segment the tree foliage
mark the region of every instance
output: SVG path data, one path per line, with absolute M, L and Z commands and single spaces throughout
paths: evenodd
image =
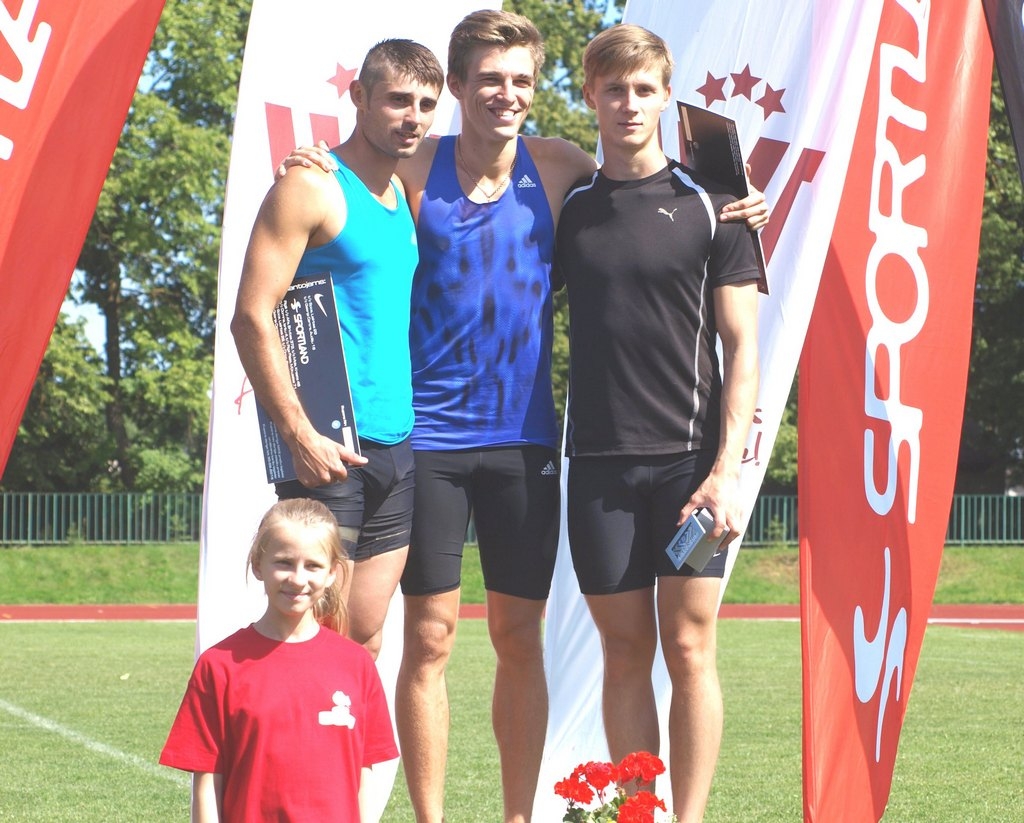
M 4 474 L 4 489 L 37 491 L 102 490 L 108 487 L 113 451 L 110 435 L 103 421 L 104 410 L 109 400 L 109 381 L 104 372 L 104 364 L 85 335 L 84 320 L 70 321 L 63 313 L 58 319 L 12 448 Z
M 965 491 L 1002 492 L 1006 483 L 1023 483 L 1022 456 L 1024 433 L 1024 338 L 1021 334 L 1021 319 L 1024 315 L 1024 192 L 999 82 L 993 82 L 986 187 L 975 295 L 973 344 L 965 412 L 965 432 L 961 452 L 961 488 Z
M 795 493 L 797 482 L 797 453 L 798 441 L 797 416 L 798 375 L 793 382 L 788 400 L 783 412 L 776 438 L 766 471 L 762 488 L 768 494 Z

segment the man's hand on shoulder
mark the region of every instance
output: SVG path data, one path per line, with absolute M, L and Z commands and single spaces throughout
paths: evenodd
M 296 148 L 284 159 L 275 172 L 275 181 L 285 176 L 289 168 L 296 167 L 312 168 L 317 167 L 328 173 L 332 173 L 338 169 L 338 165 L 326 142 L 321 140 L 314 146 L 300 146 Z

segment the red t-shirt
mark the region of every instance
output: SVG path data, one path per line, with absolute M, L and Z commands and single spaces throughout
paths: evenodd
M 352 823 L 359 820 L 358 793 L 361 768 L 398 757 L 383 688 L 371 657 L 360 645 L 328 629 L 321 629 L 313 639 L 298 643 L 284 643 L 262 636 L 250 625 L 204 652 L 197 662 L 159 762 L 185 771 L 220 773 L 223 777 L 223 823 L 261 823 L 267 820 L 279 821 Z

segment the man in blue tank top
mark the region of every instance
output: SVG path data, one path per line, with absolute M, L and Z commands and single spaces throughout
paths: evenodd
M 449 709 L 444 672 L 455 640 L 463 545 L 470 515 L 476 528 L 487 594 L 487 621 L 497 660 L 491 715 L 500 757 L 505 823 L 523 823 L 531 819 L 546 730 L 548 705 L 540 627 L 554 566 L 560 516 L 558 434 L 551 387 L 552 304 L 550 279 L 555 230 L 565 193 L 575 181 L 597 169 L 594 159 L 567 140 L 518 135 L 530 109 L 544 56 L 542 37 L 529 19 L 509 12 L 486 10 L 470 13 L 453 31 L 449 45 L 447 87 L 459 102 L 462 124 L 459 136 L 425 140 L 418 152 L 397 166 L 417 225 L 420 259 L 413 287 L 410 336 L 416 420 L 412 438 L 416 461 L 415 511 L 411 547 L 401 587 L 405 596 L 405 642 L 396 695 L 396 716 L 405 775 L 417 823 L 442 823 Z M 761 195 L 730 205 L 731 219 L 760 224 L 766 211 Z M 335 165 L 318 150 L 300 150 L 286 161 L 287 166 Z
M 500 758 L 505 823 L 530 821 L 548 720 L 541 628 L 557 548 L 559 513 L 557 430 L 551 386 L 552 305 L 550 280 L 555 231 L 564 195 L 573 182 L 597 168 L 594 159 L 567 140 L 519 135 L 531 106 L 544 55 L 540 34 L 528 19 L 512 13 L 486 10 L 471 13 L 454 29 L 449 46 L 447 84 L 461 106 L 461 134 L 425 142 L 421 150 L 398 166 L 417 222 L 420 261 L 414 282 L 410 336 L 416 421 L 413 436 L 417 475 L 412 545 L 402 583 L 406 609 L 406 638 L 396 700 L 396 713 L 407 782 L 418 823 L 441 823 L 447 740 L 446 664 L 454 641 L 458 611 L 462 546 L 469 516 L 474 518 L 485 582 L 489 631 L 497 656 L 492 717 Z M 737 219 L 760 218 L 765 210 L 755 196 L 751 213 L 740 209 Z
M 349 91 L 357 110 L 353 134 L 332 152 L 338 167 L 333 175 L 304 168 L 276 181 L 265 198 L 255 222 L 243 266 L 232 329 L 240 359 L 256 395 L 286 440 L 299 479 L 276 485 L 279 498 L 310 497 L 322 500 L 333 511 L 352 564 L 348 579 L 349 634 L 376 655 L 387 609 L 405 564 L 411 528 L 414 463 L 409 437 L 413 422 L 408 339 L 410 290 L 418 255 L 414 228 L 402 184 L 394 173 L 399 160 L 414 153 L 431 126 L 444 75 L 432 51 L 409 40 L 386 40 L 371 49 Z M 272 314 L 296 276 L 330 272 L 337 303 L 362 457 L 314 429 L 294 390 Z

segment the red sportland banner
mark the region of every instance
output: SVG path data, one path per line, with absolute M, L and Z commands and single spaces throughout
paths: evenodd
M 0 0 L 0 361 L 4 375 L 4 388 L 0 395 L 0 468 L 2 472 L 82 245 L 164 3 L 155 0 Z
M 972 307 L 983 191 L 992 58 L 981 3 L 932 3 L 913 0 L 885 0 L 844 192 L 801 363 L 799 463 L 804 686 L 804 820 L 863 823 L 881 819 L 887 803 L 896 753 L 937 577 L 954 484 L 970 346 Z

